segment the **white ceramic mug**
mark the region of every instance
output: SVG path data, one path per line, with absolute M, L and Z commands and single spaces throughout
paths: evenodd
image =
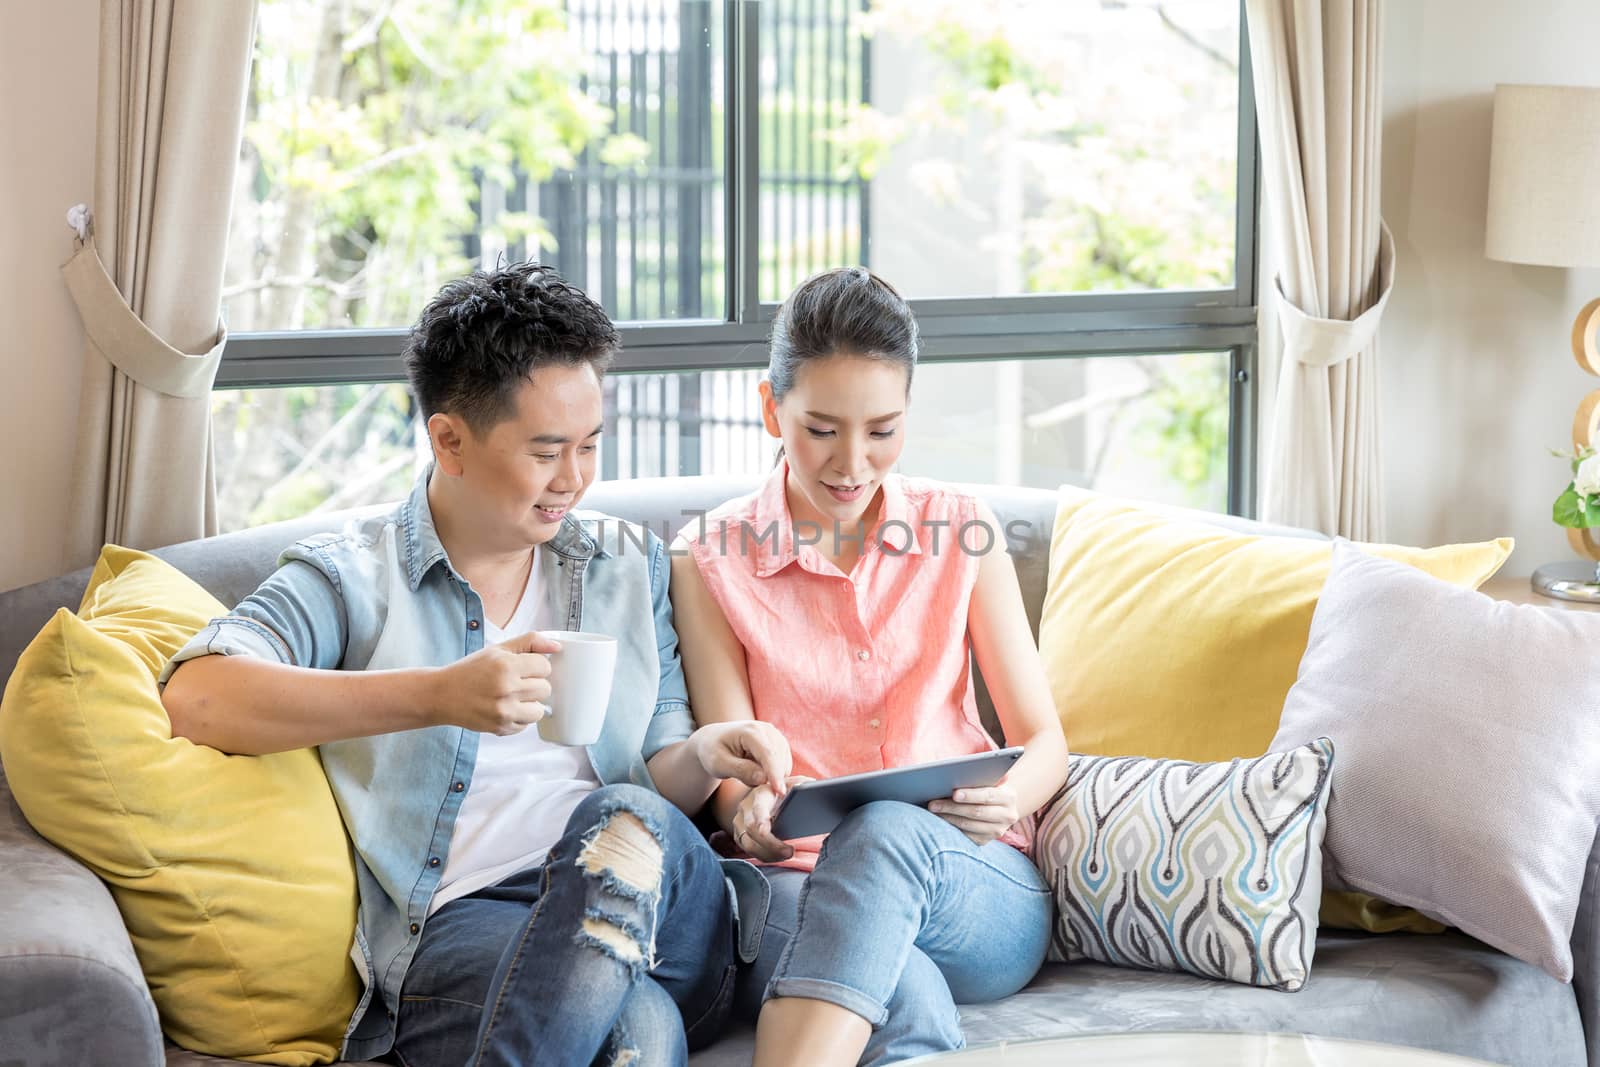
M 536 724 L 540 737 L 551 743 L 570 746 L 586 746 L 594 743 L 600 736 L 608 706 L 617 654 L 617 638 L 602 634 L 570 631 L 541 631 L 542 635 L 562 644 L 561 651 L 549 654 L 551 695 L 547 703 L 551 711 Z

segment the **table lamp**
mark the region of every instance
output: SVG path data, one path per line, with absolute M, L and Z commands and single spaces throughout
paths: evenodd
M 1600 267 L 1600 87 L 1497 84 L 1494 96 L 1485 254 L 1492 259 L 1524 264 L 1576 268 Z M 1536 592 L 1561 599 L 1600 602 L 1600 528 L 1568 528 L 1568 541 L 1582 560 L 1548 564 L 1537 569 L 1531 581 Z M 1571 331 L 1572 352 L 1580 368 L 1600 377 L 1600 298 L 1582 307 Z M 1600 447 L 1600 389 L 1595 389 L 1579 404 L 1572 427 L 1573 448 Z

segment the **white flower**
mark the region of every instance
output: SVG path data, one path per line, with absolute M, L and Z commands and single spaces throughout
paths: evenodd
M 1600 491 L 1600 453 L 1588 457 L 1580 463 L 1574 476 L 1574 488 L 1579 497 L 1587 497 Z
M 81 203 L 71 206 L 66 216 L 67 225 L 75 230 L 79 243 L 86 242 L 92 226 L 92 212 L 86 204 Z

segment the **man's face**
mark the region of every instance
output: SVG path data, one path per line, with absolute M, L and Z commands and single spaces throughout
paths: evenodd
M 598 441 L 602 425 L 602 391 L 594 369 L 588 366 L 547 366 L 536 371 L 516 389 L 514 412 L 481 435 L 469 428 L 462 435 L 460 459 L 464 486 L 478 513 L 472 520 L 481 523 L 488 539 L 517 545 L 546 543 L 556 534 L 563 516 L 576 505 L 595 478 Z

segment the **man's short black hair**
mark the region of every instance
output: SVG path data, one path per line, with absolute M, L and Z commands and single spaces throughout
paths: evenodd
M 446 284 L 424 310 L 412 330 L 404 355 L 408 376 L 424 418 L 440 412 L 459 415 L 480 435 L 513 413 L 515 391 L 534 371 L 546 366 L 591 366 L 599 378 L 608 368 L 619 345 L 618 332 L 603 309 L 554 270 L 533 262 L 520 262 L 489 272 L 480 270 Z

